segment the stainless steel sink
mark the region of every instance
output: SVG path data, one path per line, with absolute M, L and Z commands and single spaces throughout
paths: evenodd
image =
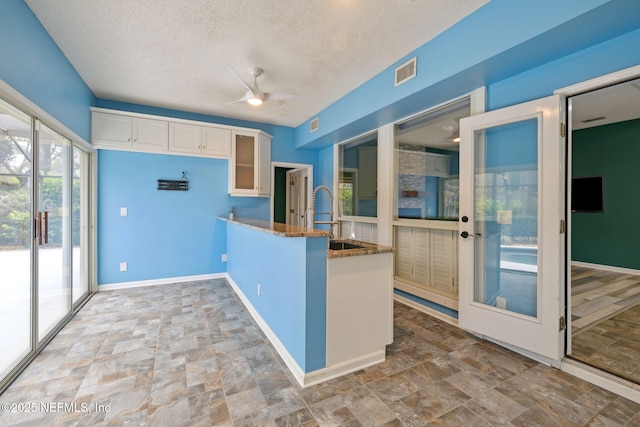
M 334 250 L 360 249 L 364 249 L 365 247 L 364 246 L 348 242 L 336 240 L 330 240 L 329 245 L 329 249 Z

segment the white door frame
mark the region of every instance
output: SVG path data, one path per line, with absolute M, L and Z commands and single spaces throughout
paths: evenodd
M 271 181 L 270 214 L 270 222 L 274 222 L 274 205 L 275 183 L 275 170 L 278 166 L 280 168 L 297 169 L 307 169 L 309 177 L 307 187 L 307 206 L 311 206 L 311 198 L 313 191 L 313 164 L 296 163 L 282 162 L 277 162 L 273 161 L 275 162 L 271 162 Z
M 560 132 L 560 123 L 564 118 L 560 96 L 552 96 L 470 117 L 461 120 L 460 193 L 460 216 L 468 216 L 468 223 L 460 223 L 461 236 L 459 240 L 460 267 L 459 326 L 509 347 L 514 347 L 533 358 L 558 367 L 564 352 L 564 331 L 559 329 L 560 318 L 564 316 L 564 264 L 560 259 L 564 254 L 564 237 L 560 229 L 560 221 L 564 219 L 564 161 L 565 145 Z M 535 118 L 538 123 L 538 219 L 538 287 L 537 298 L 538 304 L 537 317 L 531 317 L 476 302 L 474 297 L 475 285 L 474 268 L 461 266 L 473 266 L 475 262 L 475 238 L 483 238 L 475 235 L 474 228 L 475 172 L 474 131 Z M 470 237 L 462 236 L 465 230 Z
M 561 365 L 562 370 L 607 390 L 640 404 L 640 392 L 636 385 L 600 370 L 570 359 L 564 359 Z M 620 83 L 640 77 L 640 65 L 632 67 L 605 75 L 569 86 L 557 89 L 554 93 L 566 99 L 572 96 Z M 567 353 L 568 355 L 572 344 L 570 329 L 571 321 L 571 293 L 569 287 L 571 283 L 571 216 L 567 214 L 566 270 L 567 300 Z M 572 125 L 570 120 L 567 120 L 567 133 L 569 137 L 567 147 L 567 180 L 572 176 L 571 163 Z M 570 187 L 568 185 L 567 200 L 570 200 Z M 567 111 L 568 119 L 570 119 L 570 111 Z
M 566 100 L 570 97 L 620 83 L 640 77 L 640 65 L 602 76 L 573 85 L 555 90 L 554 93 L 561 96 Z M 570 239 L 572 227 L 571 220 L 571 215 L 567 214 L 566 270 L 567 298 L 567 348 L 567 354 L 570 354 L 572 346 L 571 325 L 571 293 L 570 289 L 571 281 L 571 239 Z M 568 184 L 572 176 L 572 130 L 571 111 L 567 110 L 567 166 L 566 177 Z M 567 191 L 566 196 L 567 200 L 571 200 L 571 186 L 567 184 Z
M 295 190 L 297 193 L 295 199 L 294 196 L 293 185 L 290 180 L 295 176 L 301 180 L 305 178 L 309 179 L 309 171 L 306 167 L 301 169 L 288 169 L 286 172 L 286 180 L 288 184 L 286 187 L 286 204 L 288 211 L 286 217 L 286 224 L 300 226 L 304 226 L 305 222 L 304 216 L 309 207 L 309 189 L 307 185 L 302 192 L 302 185 L 298 184 Z M 301 213 L 300 211 L 300 199 L 306 199 Z M 296 214 L 299 216 L 299 220 L 294 219 Z M 295 208 L 293 201 L 297 202 Z M 294 208 L 294 212 L 290 212 L 292 208 Z M 305 193 L 307 197 L 304 197 Z

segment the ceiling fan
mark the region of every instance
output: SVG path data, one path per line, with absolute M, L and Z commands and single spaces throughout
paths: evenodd
M 268 100 L 283 100 L 297 98 L 297 95 L 282 93 L 267 93 L 260 90 L 257 83 L 257 78 L 263 74 L 264 70 L 258 67 L 252 67 L 248 69 L 250 74 L 253 76 L 254 80 L 252 87 L 246 82 L 242 78 L 231 66 L 229 70 L 235 75 L 238 80 L 240 80 L 247 89 L 245 95 L 241 98 L 231 103 L 246 102 L 253 106 L 258 106 Z

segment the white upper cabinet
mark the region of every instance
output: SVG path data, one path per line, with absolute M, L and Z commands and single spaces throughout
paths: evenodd
M 127 116 L 93 112 L 92 115 L 92 144 L 113 147 L 131 147 L 132 143 L 132 118 Z
M 98 147 L 119 148 L 128 148 L 146 151 L 167 150 L 168 146 L 168 122 L 166 121 L 134 117 L 124 115 L 96 112 L 92 112 L 92 143 Z
M 202 131 L 201 126 L 179 123 L 169 123 L 169 150 L 171 151 L 185 153 L 202 153 Z
M 231 135 L 232 133 L 230 129 L 221 128 L 209 126 L 202 126 L 202 150 L 203 154 L 207 154 L 213 156 L 217 156 L 227 158 L 231 157 Z
M 169 150 L 176 153 L 193 154 L 204 154 L 212 157 L 229 158 L 231 154 L 231 130 L 212 126 L 202 126 L 190 124 L 174 122 L 169 122 Z
M 248 129 L 187 120 L 168 118 L 157 116 L 96 108 L 92 108 L 92 144 L 97 148 L 131 151 L 154 152 L 158 153 L 229 159 L 231 155 L 232 132 L 234 129 L 252 131 Z
M 137 148 L 153 150 L 168 150 L 168 121 L 155 120 L 140 118 L 133 118 L 132 122 L 133 128 L 132 137 L 133 135 L 132 147 Z
M 261 132 L 250 132 L 232 131 L 232 152 L 231 163 L 229 169 L 229 193 L 233 196 L 269 197 L 271 184 L 270 175 L 271 138 L 267 135 Z

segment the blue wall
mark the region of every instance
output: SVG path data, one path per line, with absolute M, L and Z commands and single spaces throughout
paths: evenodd
M 100 284 L 104 284 L 224 272 L 227 266 L 220 259 L 226 248 L 226 229 L 214 218 L 226 213 L 228 204 L 226 190 L 228 170 L 226 160 L 99 150 L 98 185 L 99 204 L 98 215 L 98 276 Z M 181 179 L 182 171 L 186 171 L 189 182 L 189 191 L 157 191 L 157 179 Z M 128 262 L 128 272 L 119 272 L 120 262 Z M 128 217 L 120 216 L 120 207 L 128 208 Z
M 99 223 L 99 284 L 104 284 L 225 272 L 227 264 L 220 262 L 221 254 L 226 253 L 226 237 L 215 217 L 227 214 L 232 206 L 237 218 L 246 217 L 268 220 L 270 216 L 270 203 L 268 198 L 245 197 L 232 197 L 228 195 L 228 161 L 224 160 L 150 154 L 107 151 L 101 150 L 98 163 L 99 177 L 98 207 Z M 317 169 L 317 151 L 295 150 L 293 142 L 293 128 L 264 124 L 134 104 L 123 103 L 99 99 L 96 106 L 110 109 L 260 129 L 272 135 L 272 161 L 312 164 Z M 183 170 L 187 170 L 189 179 L 195 187 L 187 193 L 156 191 L 156 179 L 179 179 Z M 129 217 L 125 223 L 119 216 L 119 206 L 127 206 L 131 212 L 146 212 L 142 215 Z M 167 229 L 176 241 L 152 234 Z M 119 262 L 129 262 L 129 272 L 119 272 Z M 129 230 L 145 233 L 144 238 L 133 237 Z M 165 263 L 160 266 L 153 259 L 164 259 Z M 122 252 L 123 247 L 130 247 L 129 251 Z
M 227 223 L 219 220 L 216 222 L 227 225 L 228 273 L 304 372 L 308 372 L 326 367 L 326 272 L 327 242 L 326 238 L 284 238 L 232 223 Z M 257 295 L 257 284 L 261 284 L 261 294 Z
M 95 101 L 94 95 L 78 74 L 23 0 L 1 0 L 0 5 L 0 59 L 0 78 L 12 87 L 84 139 L 90 142 L 90 112 L 88 107 Z

